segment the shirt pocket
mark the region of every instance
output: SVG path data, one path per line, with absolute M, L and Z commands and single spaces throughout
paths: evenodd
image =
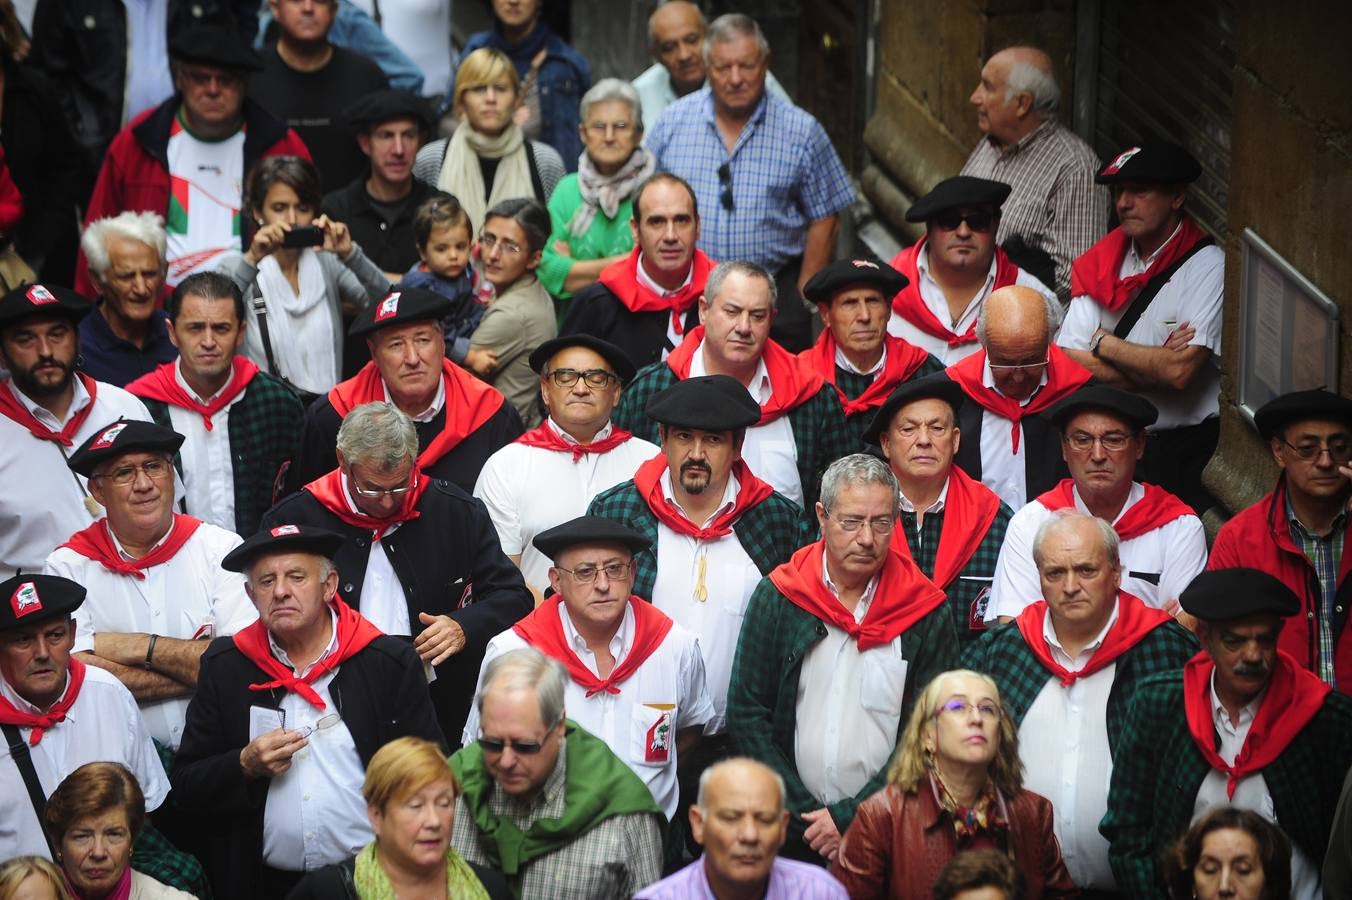
M 902 656 L 898 638 L 886 646 L 878 648 L 865 654 L 863 670 L 861 674 L 860 699 L 862 707 L 871 712 L 895 718 L 900 716 L 908 663 Z
M 630 709 L 630 745 L 629 760 L 631 764 L 659 768 L 668 764 L 674 755 L 675 725 L 677 718 L 677 705 L 673 703 L 636 703 Z

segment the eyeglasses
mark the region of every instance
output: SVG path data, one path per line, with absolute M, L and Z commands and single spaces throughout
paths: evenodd
M 580 584 L 591 584 L 603 570 L 608 580 L 621 581 L 628 580 L 632 573 L 632 560 L 625 562 L 613 562 L 599 567 L 588 563 L 571 570 L 560 566 L 555 566 L 555 568 L 570 575 Z
M 962 222 L 966 222 L 970 230 L 977 233 L 988 233 L 999 217 L 997 213 L 986 210 L 969 211 L 965 213 L 960 210 L 950 209 L 935 214 L 929 221 L 939 228 L 949 231 L 957 230 Z
M 1326 450 L 1335 463 L 1342 463 L 1352 459 L 1352 443 L 1345 439 L 1337 438 L 1322 442 L 1305 442 L 1298 445 L 1292 444 L 1284 439 L 1282 441 L 1298 458 L 1304 461 L 1316 461 Z
M 896 521 L 890 517 L 879 517 L 871 519 L 867 519 L 860 517 L 847 517 L 839 518 L 831 517 L 839 526 L 842 530 L 848 533 L 855 533 L 867 524 L 873 533 L 879 535 L 887 535 L 891 533 Z
M 969 715 L 972 710 L 976 710 L 982 719 L 988 721 L 999 719 L 1002 715 L 1002 710 L 997 704 L 987 701 L 974 704 L 964 700 L 955 698 L 948 701 L 940 706 L 935 714 L 936 718 L 940 715 L 946 713 L 954 717 L 963 717 Z
M 1065 436 L 1065 440 L 1072 450 L 1082 453 L 1090 451 L 1097 442 L 1106 452 L 1118 452 L 1126 448 L 1130 440 L 1130 435 L 1119 432 L 1111 432 L 1101 435 L 1093 435 L 1086 432 L 1078 431 Z
M 500 239 L 490 233 L 480 233 L 479 242 L 485 254 L 492 252 L 495 247 L 500 247 L 504 255 L 516 255 L 523 252 L 523 248 L 515 242 L 507 239 Z
M 1039 368 L 1048 365 L 1049 360 L 1045 359 L 1042 361 L 1022 364 L 1008 365 L 988 363 L 989 367 L 992 371 L 1014 371 Z
M 328 729 L 336 725 L 341 721 L 341 717 L 336 713 L 330 713 L 316 720 L 313 724 L 303 725 L 293 730 L 302 738 L 306 738 L 318 731 Z M 286 710 L 282 708 L 279 712 L 282 729 L 286 728 Z
M 590 131 L 599 136 L 604 134 L 612 129 L 616 136 L 623 136 L 627 134 L 632 127 L 631 123 L 626 121 L 606 122 L 595 121 L 588 124 L 587 127 Z
M 730 178 L 731 180 L 730 163 L 725 163 L 719 167 L 717 171 L 722 187 L 720 198 L 721 203 L 724 209 L 732 212 L 735 208 Z
M 400 497 L 406 494 L 417 486 L 417 477 L 415 474 L 407 485 L 394 488 L 365 488 L 356 484 L 355 480 L 350 481 L 353 492 L 364 498 L 379 499 L 387 496 Z
M 559 368 L 551 371 L 548 376 L 556 386 L 566 388 L 574 386 L 580 378 L 591 388 L 602 389 L 619 380 L 617 375 L 611 372 L 600 369 L 577 370 L 568 368 Z
M 92 477 L 104 479 L 117 486 L 125 486 L 131 484 L 136 480 L 138 472 L 143 474 L 153 481 L 157 481 L 168 478 L 172 470 L 170 465 L 165 459 L 150 459 L 137 466 L 129 465 L 121 466 L 108 472 Z
M 498 739 L 481 736 L 476 740 L 480 747 L 485 753 L 500 754 L 507 748 L 512 749 L 515 753 L 528 756 L 538 754 L 554 731 L 553 727 L 543 738 L 533 741 L 521 741 L 510 739 Z

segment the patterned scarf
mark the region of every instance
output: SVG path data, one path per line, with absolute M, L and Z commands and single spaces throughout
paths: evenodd
M 968 849 L 984 837 L 1000 847 L 1004 847 L 1009 828 L 1008 815 L 1003 798 L 989 779 L 975 802 L 969 807 L 961 806 L 944 784 L 936 766 L 931 757 L 926 763 L 929 774 L 931 788 L 937 803 L 953 823 L 958 850 Z
M 586 150 L 580 155 L 577 182 L 582 202 L 567 225 L 570 235 L 581 238 L 590 229 L 599 209 L 607 219 L 615 219 L 622 201 L 631 196 L 639 184 L 643 183 L 655 170 L 656 160 L 654 156 L 640 145 L 617 172 L 611 175 L 605 175 L 598 172 Z
M 355 861 L 354 882 L 361 900 L 398 900 L 388 876 L 378 863 L 375 840 L 365 846 L 358 854 Z M 446 855 L 446 896 L 458 900 L 488 900 L 489 895 L 467 862 L 452 848 L 448 847 Z

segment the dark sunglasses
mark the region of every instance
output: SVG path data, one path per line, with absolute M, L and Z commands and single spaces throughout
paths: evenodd
M 522 755 L 534 755 L 539 753 L 542 749 L 544 741 L 518 741 L 509 739 L 503 740 L 480 737 L 477 742 L 484 752 L 496 754 L 501 754 L 508 746 L 516 753 Z
M 972 232 L 989 233 L 999 214 L 985 210 L 964 213 L 959 210 L 945 210 L 934 215 L 930 220 L 939 228 L 950 231 L 956 230 L 964 220 Z
M 729 163 L 725 163 L 717 170 L 722 188 L 720 198 L 721 204 L 725 210 L 732 211 L 735 209 L 730 179 L 731 176 Z

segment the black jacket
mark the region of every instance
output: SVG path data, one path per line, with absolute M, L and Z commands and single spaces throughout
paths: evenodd
M 322 209 L 330 218 L 347 225 L 354 241 L 361 246 L 368 258 L 387 273 L 401 275 L 420 260 L 413 225 L 414 216 L 419 206 L 433 197 L 451 197 L 443 192 L 413 178 L 411 192 L 405 199 L 402 211 L 394 222 L 388 223 L 375 207 L 366 189 L 367 175 L 363 175 L 344 187 L 330 192 L 323 197 Z
M 1061 453 L 1059 430 L 1051 421 L 1038 414 L 1022 418 L 1022 439 L 1025 443 L 1025 496 L 1030 501 L 1052 488 L 1069 473 Z M 982 476 L 981 435 L 984 408 L 970 400 L 961 406 L 957 417 L 962 439 L 954 461 L 967 475 L 980 482 Z
M 632 312 L 602 283 L 596 282 L 575 294 L 559 330 L 560 336 L 581 333 L 601 338 L 619 346 L 638 369 L 660 360 L 667 340 L 667 333 L 670 314 L 666 311 Z M 698 303 L 687 311 L 683 325 L 686 331 L 699 324 Z

